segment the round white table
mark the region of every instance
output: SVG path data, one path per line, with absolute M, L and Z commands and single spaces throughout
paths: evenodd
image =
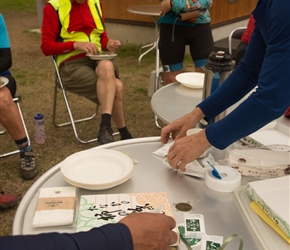
M 152 96 L 151 103 L 151 107 L 155 115 L 163 122 L 167 124 L 180 117 L 192 111 L 195 107 L 201 100 L 202 96 L 202 89 L 197 89 L 185 87 L 181 84 L 177 82 L 169 84 L 157 90 Z
M 140 49 L 140 54 L 143 48 L 149 48 L 140 55 L 138 60 L 139 64 L 140 64 L 143 57 L 144 56 L 155 48 L 157 49 L 158 29 L 158 18 L 160 15 L 160 5 L 140 5 L 138 6 L 134 6 L 127 8 L 127 11 L 131 13 L 137 14 L 150 16 L 154 22 L 155 28 L 154 42 L 143 46 Z
M 220 235 L 225 239 L 234 233 L 239 234 L 244 240 L 244 249 L 258 250 L 262 249 L 258 239 L 245 219 L 236 202 L 234 193 L 222 193 L 211 190 L 207 187 L 202 179 L 191 177 L 178 173 L 167 166 L 163 163 L 163 157 L 156 156 L 152 153 L 162 146 L 160 142 L 160 137 L 148 137 L 115 142 L 90 149 L 88 150 L 97 150 L 100 148 L 114 149 L 125 153 L 138 162 L 134 167 L 134 174 L 129 180 L 122 184 L 107 190 L 95 191 L 78 188 L 77 195 L 92 194 L 107 194 L 137 192 L 166 192 L 173 211 L 174 216 L 178 224 L 183 223 L 183 213 L 174 208 L 176 203 L 183 202 L 188 202 L 192 207 L 190 213 L 203 214 L 205 222 L 206 233 L 210 235 Z M 26 234 L 35 234 L 54 231 L 61 232 L 75 232 L 75 225 L 68 227 L 58 227 L 32 228 L 32 221 L 37 203 L 38 197 L 38 190 L 43 187 L 54 187 L 71 186 L 63 178 L 60 170 L 61 162 L 53 167 L 39 178 L 26 193 L 19 205 L 16 213 L 13 225 L 13 235 Z M 239 242 L 235 240 L 231 243 L 232 249 L 238 249 Z M 216 150 L 215 155 L 217 161 L 219 156 L 223 156 L 225 152 Z M 255 180 L 254 178 L 244 177 L 241 182 L 245 184 L 249 181 Z M 181 250 L 185 248 L 181 242 Z M 77 208 L 80 199 L 77 199 Z

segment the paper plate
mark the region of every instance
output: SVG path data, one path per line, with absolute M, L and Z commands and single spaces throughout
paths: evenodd
M 115 150 L 109 149 L 99 149 L 95 150 L 89 150 L 76 153 L 66 158 L 61 164 L 61 172 L 65 180 L 72 185 L 78 187 L 91 190 L 102 190 L 114 187 L 128 180 L 133 174 L 133 169 L 134 165 L 130 157 L 123 153 Z
M 192 72 L 185 72 L 187 73 L 182 73 L 177 75 L 176 77 L 176 81 L 177 81 L 183 85 L 184 86 L 190 88 L 199 88 L 197 89 L 203 88 L 204 82 L 204 73 Z
M 0 79 L 0 88 L 1 88 L 7 85 L 9 82 L 8 78 L 4 77 L 1 76 Z
M 108 60 L 112 59 L 118 55 L 116 54 L 103 54 L 95 55 L 87 54 L 88 57 L 90 57 L 90 59 L 95 60 L 104 60 L 104 59 Z

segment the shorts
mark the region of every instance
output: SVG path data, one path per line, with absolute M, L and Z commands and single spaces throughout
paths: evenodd
M 4 74 L 0 76 L 6 77 L 9 81 L 7 85 L 4 87 L 7 87 L 9 90 L 11 94 L 12 98 L 14 98 L 16 93 L 17 87 L 16 82 L 14 78 L 11 74 L 7 73 L 9 74 Z
M 97 76 L 95 70 L 98 65 L 99 61 L 95 60 L 91 60 L 90 58 L 86 57 L 83 57 L 69 60 L 64 63 L 59 70 L 63 85 L 65 89 L 73 93 L 83 96 L 88 99 L 98 104 L 99 104 L 96 88 Z M 118 78 L 118 71 L 116 66 L 113 61 L 115 68 L 115 74 Z
M 200 67 L 205 66 L 208 59 L 209 54 L 214 50 L 214 43 L 210 23 L 204 24 L 198 24 L 194 26 L 186 26 L 166 24 L 160 24 L 160 35 L 158 47 L 159 48 L 160 56 L 163 66 L 163 71 L 173 71 L 182 70 L 183 66 L 183 62 L 185 53 L 186 45 L 189 45 L 191 57 L 195 64 L 195 67 Z

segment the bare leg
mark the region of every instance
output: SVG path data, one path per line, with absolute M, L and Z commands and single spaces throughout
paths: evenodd
M 25 131 L 22 122 L 19 111 L 11 96 L 10 92 L 8 88 L 5 87 L 0 89 L 0 122 L 12 137 L 15 140 L 20 140 L 26 137 Z
M 114 71 L 114 66 L 111 61 L 106 60 L 102 60 L 99 64 L 96 70 L 96 73 L 98 77 L 97 88 L 97 92 L 102 111 L 102 114 L 106 113 L 111 114 L 114 121 L 117 127 L 117 128 L 121 128 L 125 127 L 124 113 L 123 106 L 123 85 L 120 79 L 116 78 Z
M 98 66 L 96 69 L 96 75 L 98 76 L 97 87 L 97 93 L 103 115 L 105 113 L 112 114 L 113 106 L 115 98 L 116 90 L 116 78 L 114 72 L 114 67 L 111 61 L 107 60 L 104 60 L 100 61 Z
M 118 128 L 122 128 L 126 126 L 124 117 L 123 100 L 123 85 L 120 79 L 117 78 L 116 81 L 116 93 L 113 108 L 112 117 L 117 127 Z
M 179 71 L 168 72 L 164 72 L 164 85 L 170 84 L 171 83 L 176 82 L 176 78 L 175 80 L 176 75 L 180 74 L 181 72 L 182 74 L 182 70 L 177 70 Z

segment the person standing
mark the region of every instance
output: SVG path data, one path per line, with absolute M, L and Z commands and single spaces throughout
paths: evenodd
M 204 73 L 204 68 L 210 54 L 214 49 L 214 43 L 210 24 L 211 20 L 209 9 L 212 5 L 212 0 L 206 0 L 190 1 L 191 5 L 190 7 L 198 16 L 193 20 L 189 20 L 181 21 L 178 14 L 174 11 L 178 1 L 172 0 L 163 0 L 160 5 L 160 17 L 158 21 L 160 29 L 160 35 L 158 47 L 160 52 L 160 56 L 162 63 L 164 75 L 164 83 L 165 85 L 176 81 L 174 77 L 183 71 L 183 62 L 185 53 L 186 45 L 189 45 L 191 57 L 194 62 L 196 72 Z
M 161 142 L 166 143 L 170 137 L 176 139 L 174 144 L 169 150 L 167 157 L 168 161 L 172 167 L 184 171 L 186 164 L 194 160 L 210 147 L 213 146 L 221 150 L 243 137 L 247 136 L 261 128 L 267 124 L 283 115 L 290 105 L 290 21 L 289 17 L 290 4 L 290 0 L 258 0 L 256 7 L 252 14 L 255 20 L 255 27 L 251 36 L 251 40 L 248 46 L 242 61 L 232 72 L 222 85 L 188 114 L 174 121 L 162 129 L 161 134 Z M 185 136 L 188 129 L 196 126 L 201 119 L 211 120 L 219 114 L 240 100 L 251 91 L 251 90 L 257 87 L 255 91 L 234 110 L 222 119 L 209 125 L 199 133 L 189 136 Z

